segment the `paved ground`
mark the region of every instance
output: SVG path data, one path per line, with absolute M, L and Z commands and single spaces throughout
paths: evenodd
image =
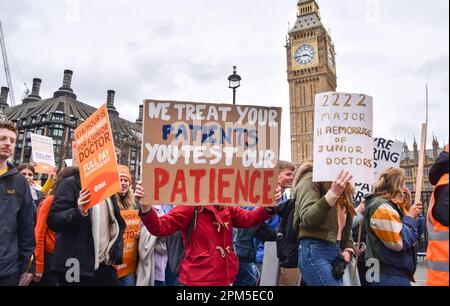
M 421 260 L 420 259 L 418 265 L 417 270 L 415 276 L 416 283 L 412 283 L 412 286 L 426 286 L 426 273 L 425 262 Z

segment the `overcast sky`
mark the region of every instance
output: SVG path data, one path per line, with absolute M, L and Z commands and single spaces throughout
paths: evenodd
M 122 117 L 134 122 L 138 115 L 138 106 L 145 99 L 155 99 L 229 103 L 233 98 L 226 79 L 236 64 L 243 83 L 237 94 L 237 104 L 276 106 L 283 107 L 281 158 L 290 159 L 289 96 L 286 69 L 285 39 L 289 22 L 293 25 L 296 19 L 296 0 L 175 0 L 167 1 L 145 0 L 0 0 L 0 17 L 7 40 L 10 66 L 17 100 L 21 98 L 25 89 L 23 82 L 31 89 L 33 77 L 42 78 L 41 97 L 48 98 L 62 85 L 63 69 L 74 70 L 72 86 L 80 101 L 96 106 L 105 102 L 108 88 L 116 91 L 115 105 Z M 374 97 L 374 136 L 404 140 L 411 146 L 414 137 L 420 139 L 420 125 L 425 119 L 425 83 L 430 85 L 430 109 L 429 144 L 433 131 L 441 142 L 449 140 L 449 0 L 320 0 L 322 22 L 330 29 L 337 53 L 338 91 L 366 93 Z M 4 72 L 0 71 L 0 86 L 7 86 Z

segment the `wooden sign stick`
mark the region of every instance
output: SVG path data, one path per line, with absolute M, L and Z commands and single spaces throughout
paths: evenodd
M 358 263 L 360 247 L 362 235 L 362 228 L 364 223 L 364 219 L 362 220 L 361 220 L 359 224 L 358 237 L 356 253 L 355 260 L 355 268 L 353 272 L 353 280 L 356 276 L 356 273 L 358 269 Z

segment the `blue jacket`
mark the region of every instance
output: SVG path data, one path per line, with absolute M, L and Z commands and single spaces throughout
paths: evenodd
M 26 269 L 35 247 L 34 225 L 33 202 L 28 184 L 25 178 L 12 164 L 8 163 L 8 167 L 9 171 L 0 177 L 0 278 L 9 276 L 18 272 L 23 273 Z
M 264 250 L 264 245 L 265 241 L 262 241 L 256 238 L 255 237 L 254 242 L 256 249 L 256 255 L 255 262 L 259 264 L 263 264 Z M 276 214 L 270 218 L 271 219 L 265 221 L 265 224 L 271 229 L 272 229 L 275 236 L 276 238 L 276 231 L 278 228 L 280 224 L 280 216 Z M 279 205 L 283 203 L 287 200 L 287 198 L 284 194 L 278 203 L 278 205 Z
M 425 218 L 420 214 L 417 220 L 406 215 L 394 204 L 389 202 L 390 205 L 399 213 L 401 221 L 403 225 L 401 232 L 403 243 L 403 249 L 400 251 L 394 251 L 385 246 L 376 236 L 373 232 L 367 228 L 367 242 L 366 261 L 372 258 L 379 260 L 380 264 L 380 273 L 386 275 L 395 275 L 408 277 L 412 282 L 417 266 L 417 247 L 418 241 L 424 232 Z M 367 199 L 365 217 L 365 224 L 369 227 L 371 217 L 379 206 L 386 202 L 385 198 L 370 196 Z

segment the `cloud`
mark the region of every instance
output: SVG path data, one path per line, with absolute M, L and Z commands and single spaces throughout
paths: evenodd
M 138 113 L 137 105 L 147 98 L 231 103 L 231 95 L 227 80 L 233 65 L 237 65 L 243 82 L 237 93 L 237 103 L 283 107 L 282 134 L 286 142 L 282 144 L 282 152 L 290 152 L 289 88 L 287 82 L 285 40 L 288 22 L 294 23 L 296 16 L 296 1 L 250 0 L 245 1 L 175 0 L 168 2 L 152 0 L 136 0 L 131 3 L 124 0 L 43 0 L 38 2 L 29 0 L 0 0 L 1 16 L 8 44 L 11 50 L 10 63 L 16 93 L 19 97 L 24 91 L 23 81 L 30 87 L 32 78 L 37 76 L 43 80 L 41 94 L 43 98 L 49 97 L 61 86 L 63 69 L 74 70 L 72 86 L 81 101 L 95 105 L 104 103 L 107 89 L 116 90 L 116 106 L 122 117 L 134 122 Z M 411 143 L 413 134 L 417 135 L 423 118 L 424 87 L 427 82 L 430 88 L 430 130 L 434 130 L 439 138 L 448 137 L 448 66 L 448 5 L 448 0 L 403 0 L 389 1 L 367 0 L 320 0 L 323 24 L 329 29 L 337 50 L 338 90 L 353 92 L 365 92 L 374 96 L 375 131 L 383 136 L 395 135 Z M 0 85 L 4 86 L 4 74 L 0 73 Z M 12 61 L 13 56 L 20 71 Z

